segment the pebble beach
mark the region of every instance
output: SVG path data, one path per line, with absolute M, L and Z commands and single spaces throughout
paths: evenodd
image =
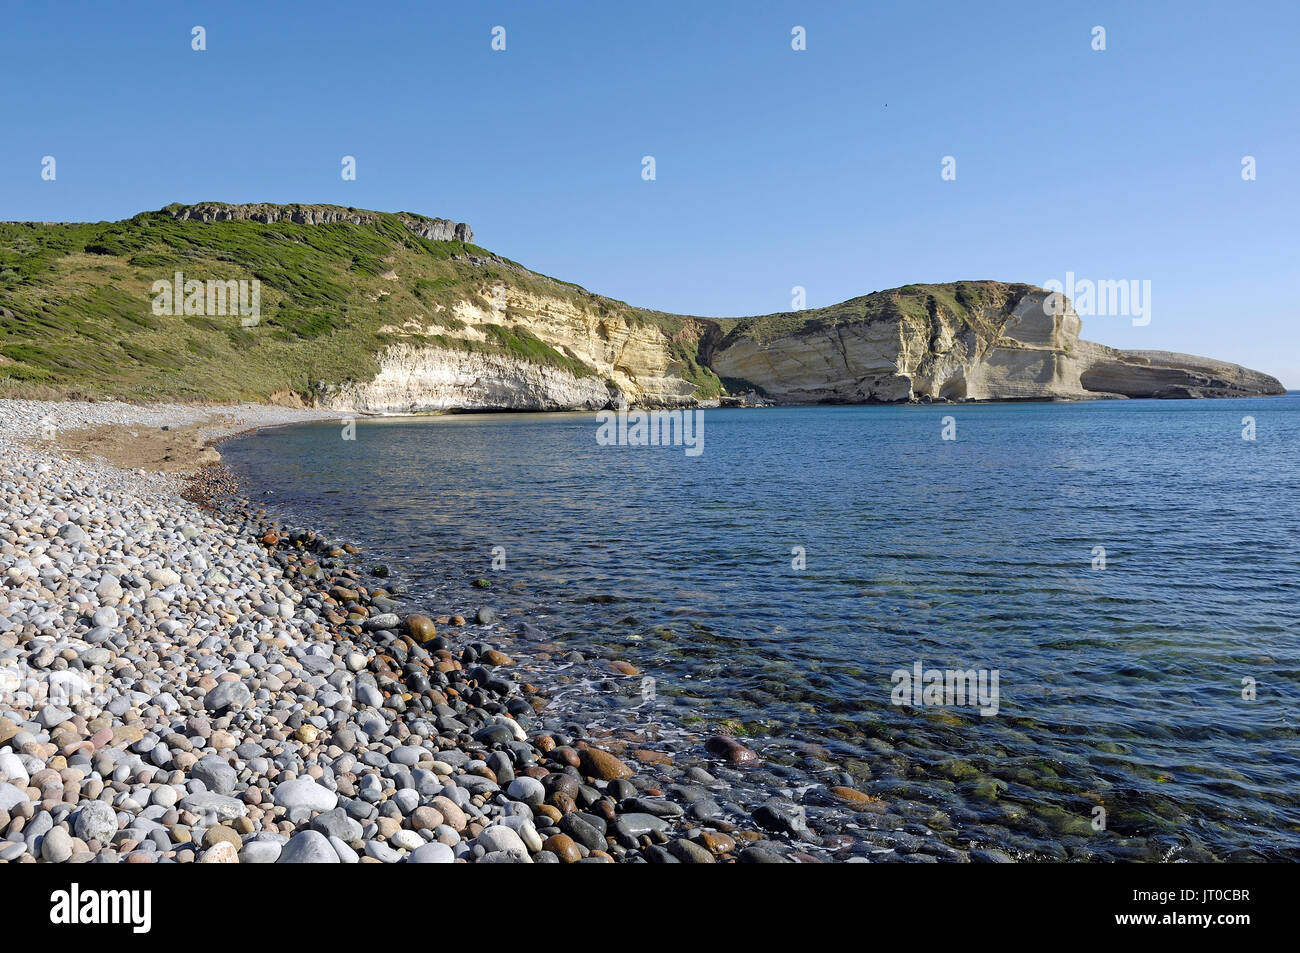
M 737 739 L 714 735 L 704 742 L 705 759 L 684 763 L 625 739 L 593 738 L 547 714 L 549 701 L 532 672 L 510 656 L 491 605 L 410 605 L 400 581 L 368 567 L 356 545 L 276 522 L 230 491 L 228 476 L 204 454 L 166 474 L 122 467 L 61 448 L 60 433 L 189 429 L 210 441 L 241 431 L 319 418 L 315 411 L 258 406 L 209 408 L 4 400 L 0 501 L 0 862 L 254 863 L 813 862 L 828 860 L 1006 860 L 995 851 L 963 851 L 898 830 L 884 843 L 815 831 L 801 803 L 775 795 L 740 816 L 727 809 L 729 780 L 759 759 Z M 831 785 L 819 794 L 840 811 L 860 812 L 864 828 L 880 827 L 886 805 L 851 787 Z

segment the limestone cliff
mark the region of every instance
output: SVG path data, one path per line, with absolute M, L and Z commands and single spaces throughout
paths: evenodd
M 1085 389 L 1096 394 L 1114 393 L 1129 397 L 1182 398 L 1211 397 L 1234 397 L 1282 394 L 1286 391 L 1277 379 L 1269 375 L 1230 363 L 1207 358 L 1156 350 L 1117 350 L 1091 344 L 1094 350 L 1080 376 Z
M 1079 339 L 1081 321 L 1068 302 L 1030 285 L 989 282 L 963 282 L 950 285 L 911 286 L 858 299 L 805 316 L 777 315 L 742 320 L 711 353 L 711 367 L 725 380 L 749 382 L 777 401 L 797 403 L 849 403 L 927 399 L 965 400 L 1078 399 L 1113 397 L 1220 397 L 1284 393 L 1281 383 L 1270 376 L 1224 362 L 1157 351 L 1122 351 Z
M 379 372 L 371 381 L 352 382 L 322 399 L 329 407 L 373 413 L 401 413 L 441 410 L 521 410 L 598 409 L 624 401 L 650 407 L 695 406 L 701 398 L 696 384 L 684 379 L 680 342 L 691 348 L 706 326 L 686 323 L 676 335 L 629 312 L 577 298 L 522 288 L 505 278 L 485 283 L 451 305 L 434 304 L 426 318 L 380 328 L 388 339 L 400 338 L 378 354 Z
M 827 309 L 726 322 L 686 318 L 676 336 L 630 312 L 596 306 L 582 299 L 522 289 L 502 278 L 434 313 L 426 324 L 417 321 L 381 330 L 405 339 L 379 354 L 380 371 L 372 380 L 350 384 L 325 398 L 330 407 L 373 413 L 494 409 L 511 410 L 596 409 L 625 400 L 640 406 L 691 406 L 709 400 L 682 376 L 684 354 L 692 353 L 737 393 L 752 387 L 778 403 L 858 403 L 927 400 L 1070 400 L 1127 397 L 1225 397 L 1283 393 L 1273 377 L 1224 362 L 1158 351 L 1122 351 L 1079 339 L 1082 321 L 1067 301 L 1031 285 L 984 282 L 915 286 L 874 294 Z M 541 362 L 524 354 L 489 350 L 504 335 L 523 335 L 549 349 L 556 359 Z
M 526 361 L 503 353 L 478 352 L 439 347 L 421 347 L 403 344 L 390 347 L 381 357 L 379 374 L 369 382 L 347 385 L 322 402 L 333 408 L 372 414 L 387 414 L 455 410 L 506 410 L 537 411 L 601 409 L 613 402 L 618 392 L 596 377 L 577 377 L 566 369 Z

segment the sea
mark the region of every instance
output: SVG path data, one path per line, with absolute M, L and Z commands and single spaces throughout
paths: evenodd
M 431 608 L 492 606 L 513 636 L 627 662 L 639 670 L 630 691 L 623 679 L 593 680 L 556 698 L 576 720 L 653 724 L 679 748 L 727 733 L 812 787 L 837 777 L 874 798 L 932 807 L 943 836 L 1027 859 L 1300 860 L 1300 393 L 1261 399 L 787 407 L 690 411 L 696 443 L 609 440 L 608 418 L 591 413 L 437 415 L 319 422 L 253 433 L 223 444 L 222 456 L 252 497 L 285 518 L 356 542 Z

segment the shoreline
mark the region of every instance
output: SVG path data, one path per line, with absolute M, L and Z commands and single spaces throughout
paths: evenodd
M 532 662 L 535 679 L 555 702 L 541 714 L 558 715 L 566 730 L 577 724 L 589 739 L 621 751 L 629 742 L 639 761 L 678 773 L 681 785 L 692 785 L 703 771 L 712 790 L 710 799 L 695 816 L 690 800 L 684 801 L 688 815 L 726 821 L 725 830 L 749 827 L 751 834 L 778 838 L 792 858 L 805 862 L 1004 862 L 1049 858 L 1019 851 L 984 837 L 954 839 L 954 832 L 929 829 L 917 819 L 927 815 L 914 800 L 887 801 L 866 792 L 872 788 L 847 768 L 856 757 L 836 757 L 815 738 L 749 737 L 742 724 L 730 718 L 683 718 L 680 707 L 646 703 L 643 681 L 655 682 L 662 673 L 653 669 L 644 673 L 632 663 L 644 664 L 633 646 L 607 643 L 596 632 L 599 622 L 594 616 L 574 628 L 533 617 L 532 599 L 507 586 L 492 603 L 504 618 L 488 636 L 523 664 Z M 481 579 L 454 567 L 422 582 L 428 589 L 418 597 L 427 603 L 482 604 Z M 296 525 L 313 520 L 293 505 L 280 505 L 275 485 L 260 485 L 270 496 L 265 509 Z M 400 564 L 404 556 L 372 538 L 379 556 Z M 334 533 L 351 529 L 330 521 Z M 699 790 L 687 792 L 689 799 L 702 795 Z
M 366 538 L 366 527 L 331 524 L 332 540 L 292 507 L 254 500 L 220 460 L 170 472 L 124 469 L 40 436 L 40 423 L 52 417 L 76 434 L 112 428 L 201 437 L 205 450 L 237 437 L 344 414 L 264 405 L 144 405 L 0 400 L 9 427 L 0 436 L 6 462 L 0 494 L 11 517 L 0 525 L 0 862 L 45 859 L 44 834 L 62 827 L 77 861 L 270 862 L 296 837 L 325 827 L 352 800 L 375 792 L 374 812 L 352 807 L 365 836 L 331 845 L 324 862 L 479 861 L 509 844 L 488 862 L 567 859 L 642 862 L 1001 862 L 1061 859 L 988 838 L 955 837 L 961 827 L 927 826 L 917 800 L 864 782 L 812 738 L 775 748 L 718 722 L 694 724 L 670 712 L 634 713 L 642 672 L 597 635 L 597 622 L 549 636 L 532 624 L 531 608 L 504 588 L 496 598 L 452 573 L 428 580 L 430 590 L 412 596 L 398 570 L 372 574 L 373 560 L 401 559 L 370 532 L 374 554 L 343 546 Z M 15 663 L 45 686 L 67 678 L 109 679 L 111 692 L 85 706 L 12 703 Z M 409 815 L 446 789 L 470 791 L 461 830 L 415 827 Z M 109 840 L 93 843 L 77 835 L 81 808 L 108 797 L 120 826 Z M 332 806 L 325 822 L 277 803 L 278 786 L 310 776 L 317 782 L 306 794 Z M 248 706 L 211 710 L 206 695 L 229 681 L 249 688 Z M 479 843 L 475 826 L 519 826 L 524 850 L 502 833 Z M 238 801 L 197 798 L 220 824 L 182 807 L 196 792 Z M 411 613 L 428 618 L 432 634 L 424 642 L 405 620 Z M 378 714 L 386 732 L 372 736 L 357 724 Z M 509 738 L 474 737 L 495 722 L 509 728 Z M 355 695 L 359 680 L 376 689 L 369 705 Z M 615 825 L 627 814 L 641 815 L 621 838 Z M 447 761 L 396 751 L 413 746 Z M 610 777 L 598 775 L 593 758 L 610 765 Z M 567 815 L 598 829 L 602 842 Z
M 770 862 L 819 860 L 823 851 L 796 807 L 773 802 L 758 824 L 727 821 L 713 798 L 726 786 L 699 765 L 681 769 L 614 739 L 591 740 L 544 725 L 546 701 L 499 648 L 492 609 L 409 607 L 402 586 L 364 574 L 356 547 L 264 519 L 215 468 L 211 490 L 196 493 L 193 459 L 161 474 L 90 459 L 93 435 L 150 427 L 205 448 L 239 433 L 344 414 L 255 405 L 207 407 L 4 400 L 5 497 L 11 515 L 0 539 L 0 667 L 9 672 L 0 715 L 0 861 L 188 862 Z M 707 743 L 720 765 L 742 765 L 756 757 L 736 741 L 717 737 Z M 40 440 L 42 425 L 52 420 L 81 447 Z

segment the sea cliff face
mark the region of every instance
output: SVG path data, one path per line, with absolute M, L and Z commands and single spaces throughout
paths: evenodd
M 924 286 L 893 301 L 868 296 L 828 314 L 780 315 L 734 323 L 728 332 L 720 322 L 692 318 L 683 328 L 689 348 L 735 390 L 754 387 L 771 401 L 788 404 L 992 400 L 1072 400 L 1136 397 L 1230 397 L 1283 393 L 1282 385 L 1271 376 L 1226 362 L 1160 351 L 1122 351 L 1080 339 L 1081 320 L 1068 301 L 1035 286 L 980 282 L 958 292 L 955 308 Z M 323 401 L 328 407 L 374 414 L 445 410 L 580 410 L 614 406 L 621 400 L 645 407 L 693 406 L 704 403 L 681 375 L 682 360 L 664 329 L 617 314 L 598 314 L 569 299 L 523 292 L 503 281 L 450 308 L 450 324 L 385 329 L 409 340 L 381 353 L 377 377 L 342 388 Z M 488 354 L 420 342 L 452 337 L 468 348 L 485 339 L 482 329 L 495 326 L 525 332 L 585 368 L 582 375 L 510 354 Z
M 1086 368 L 1081 371 L 1081 381 L 1089 392 L 1099 394 L 1114 393 L 1129 397 L 1182 398 L 1213 397 L 1241 397 L 1285 394 L 1284 386 L 1273 376 L 1234 364 L 1207 358 L 1156 350 L 1117 350 L 1097 345 L 1089 345 L 1095 350 Z
M 670 337 L 659 327 L 616 312 L 601 313 L 570 299 L 525 291 L 502 280 L 447 308 L 437 307 L 427 321 L 381 328 L 387 336 L 403 338 L 402 343 L 390 345 L 378 355 L 379 372 L 372 380 L 343 386 L 320 401 L 331 408 L 372 413 L 408 413 L 443 410 L 583 410 L 615 406 L 622 400 L 641 406 L 677 407 L 697 405 L 695 385 L 683 379 Z M 541 341 L 561 362 L 539 360 L 507 350 L 488 350 L 489 344 L 498 341 Z
M 599 409 L 608 405 L 616 394 L 600 377 L 577 377 L 569 371 L 497 354 L 402 344 L 388 348 L 380 357 L 380 372 L 372 381 L 346 386 L 322 401 L 329 408 L 372 414 L 391 414 L 454 410 L 503 410 L 536 411 Z
M 713 356 L 713 366 L 722 377 L 747 380 L 778 401 L 798 403 L 848 403 L 934 399 L 953 400 L 1076 399 L 1092 396 L 1081 382 L 1076 352 L 1081 321 L 1070 308 L 1053 315 L 1042 308 L 1049 292 L 1024 286 L 991 286 L 990 294 L 961 313 L 928 299 L 921 315 L 891 309 L 857 320 L 809 324 L 790 333 L 768 338 L 734 335 Z
M 780 403 L 848 403 L 928 399 L 959 400 L 1037 400 L 1130 397 L 1225 397 L 1284 393 L 1281 383 L 1271 376 L 1225 362 L 1160 351 L 1123 351 L 1079 339 L 1082 322 L 1068 301 L 1031 286 L 982 283 L 986 294 L 956 310 L 929 297 L 921 314 L 893 308 L 856 319 L 810 322 L 782 334 L 732 333 L 712 355 L 712 367 L 722 378 L 748 381 Z

